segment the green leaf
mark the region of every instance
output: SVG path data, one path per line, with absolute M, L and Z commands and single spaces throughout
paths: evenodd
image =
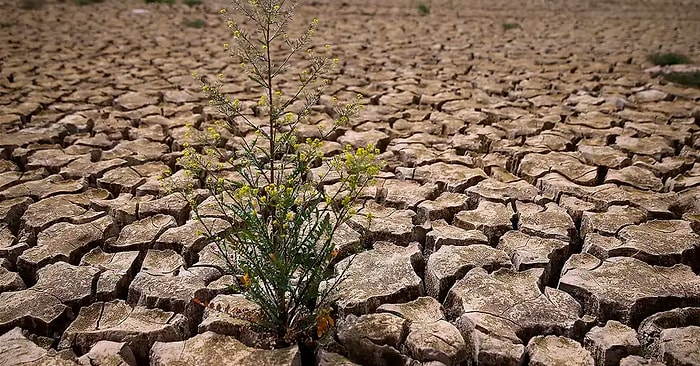
M 255 82 L 259 85 L 265 87 L 266 87 L 266 85 L 262 80 L 257 77 L 253 75 L 248 75 L 248 78 Z

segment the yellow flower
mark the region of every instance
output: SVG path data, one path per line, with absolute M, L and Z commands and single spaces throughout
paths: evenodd
M 246 272 L 242 278 L 241 280 L 244 287 L 249 287 L 251 283 L 251 280 L 248 272 Z

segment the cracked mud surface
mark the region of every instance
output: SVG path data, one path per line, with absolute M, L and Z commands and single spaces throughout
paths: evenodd
M 298 8 L 296 29 L 316 16 L 322 21 L 315 45 L 333 44 L 342 63 L 328 91 L 341 100 L 363 94 L 364 113 L 324 147 L 329 156 L 349 146 L 377 145 L 387 165 L 376 186 L 365 194 L 375 221 L 350 220 L 337 239 L 341 259 L 352 255 L 361 237 L 365 248 L 352 263 L 338 301 L 339 326 L 335 344 L 320 354 L 321 364 L 529 365 L 700 365 L 700 159 L 700 90 L 663 82 L 647 73 L 649 53 L 675 50 L 700 63 L 700 3 L 686 0 L 544 1 L 435 1 L 428 16 L 418 16 L 417 2 L 381 1 L 307 1 Z M 0 1 L 0 219 L 0 364 L 121 365 L 227 364 L 274 365 L 294 363 L 296 349 L 262 350 L 254 347 L 263 341 L 248 322 L 205 310 L 191 301 L 195 297 L 256 312 L 256 307 L 225 287 L 231 276 L 219 270 L 210 246 L 194 234 L 201 224 L 191 220 L 189 203 L 163 191 L 157 178 L 166 167 L 176 170 L 175 161 L 187 141 L 186 123 L 205 129 L 218 117 L 189 73 L 213 77 L 224 72 L 227 92 L 254 106 L 259 96 L 221 46 L 230 40 L 217 12 L 226 2 L 210 0 L 195 8 L 110 0 L 89 7 L 50 1 L 42 10 L 21 10 L 11 1 Z M 313 124 L 328 124 L 330 99 L 324 98 L 311 117 Z M 206 220 L 214 229 L 226 226 L 214 212 Z M 183 21 L 204 19 L 205 28 L 187 28 Z M 314 137 L 316 125 L 300 128 L 303 137 Z M 505 31 L 504 23 L 517 23 L 521 27 Z M 283 88 L 293 85 L 290 76 L 283 76 Z M 206 191 L 194 197 L 205 202 Z

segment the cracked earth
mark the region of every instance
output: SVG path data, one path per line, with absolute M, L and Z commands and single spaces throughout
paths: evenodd
M 296 30 L 315 17 L 322 19 L 316 45 L 333 44 L 341 63 L 328 94 L 313 111 L 311 124 L 329 124 L 330 94 L 342 100 L 363 94 L 364 114 L 325 144 L 328 157 L 348 146 L 378 145 L 387 164 L 376 186 L 363 197 L 375 221 L 351 220 L 336 238 L 342 267 L 355 255 L 337 302 L 338 327 L 334 342 L 320 352 L 321 365 L 700 365 L 700 90 L 664 82 L 648 73 L 648 53 L 675 51 L 700 63 L 700 3 L 686 0 L 615 0 L 441 1 L 429 2 L 431 13 L 420 17 L 416 1 L 327 1 L 307 1 L 298 8 Z M 192 220 L 188 203 L 163 191 L 157 178 L 166 167 L 172 170 L 185 142 L 187 122 L 205 130 L 218 117 L 189 74 L 226 75 L 226 91 L 253 106 L 259 95 L 221 46 L 230 39 L 217 11 L 226 3 L 206 0 L 199 7 L 110 0 L 81 8 L 70 2 L 50 2 L 38 11 L 18 9 L 15 1 L 1 1 L 0 80 L 0 365 L 282 365 L 295 363 L 296 348 L 265 350 L 250 323 L 194 305 L 194 297 L 255 312 L 255 305 L 226 288 L 232 277 L 217 268 L 218 259 L 196 232 L 202 223 Z M 227 227 L 214 213 L 205 219 L 210 227 Z M 203 19 L 205 28 L 188 28 L 182 22 Z M 314 137 L 316 126 L 300 128 L 302 137 Z M 208 193 L 199 189 L 194 199 L 205 202 Z M 506 30 L 503 23 L 517 23 L 520 27 Z

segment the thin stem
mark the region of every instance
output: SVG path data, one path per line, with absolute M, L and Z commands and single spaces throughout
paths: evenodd
M 268 12 L 268 16 L 265 34 L 266 41 L 265 42 L 267 54 L 267 89 L 269 108 L 270 136 L 270 184 L 275 184 L 274 176 L 275 144 L 275 120 L 276 118 L 273 104 L 272 71 L 272 64 L 270 46 L 270 15 Z

